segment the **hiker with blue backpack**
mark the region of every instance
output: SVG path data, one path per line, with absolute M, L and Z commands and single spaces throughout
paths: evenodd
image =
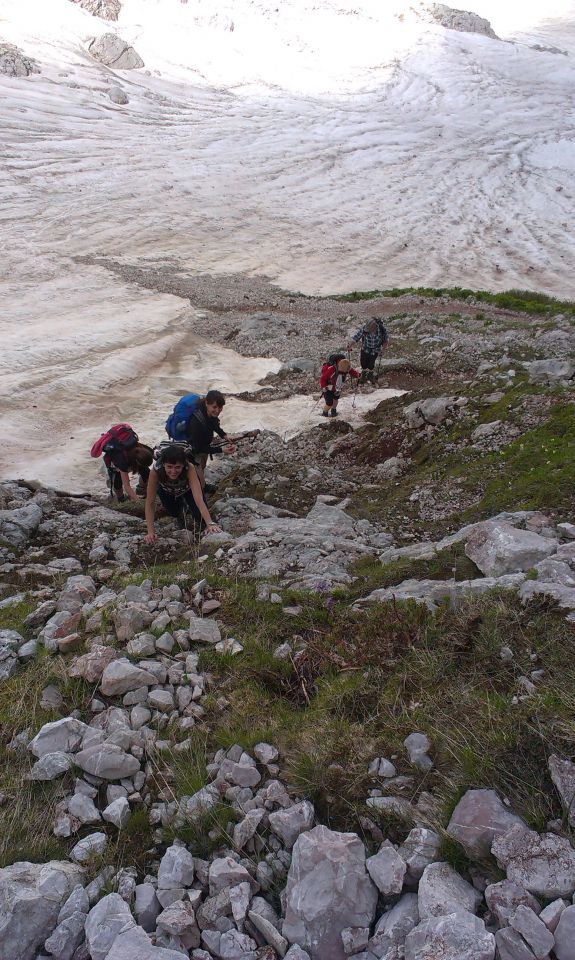
M 361 328 L 356 332 L 347 347 L 350 351 L 356 342 L 361 341 L 360 364 L 361 368 L 361 383 L 370 382 L 375 384 L 375 365 L 382 349 L 388 342 L 388 332 L 381 318 L 373 317 Z
M 95 442 L 91 449 L 91 456 L 95 458 L 103 456 L 108 475 L 110 487 L 110 496 L 122 502 L 127 498 L 137 502 L 139 494 L 145 496 L 148 479 L 153 458 L 153 450 L 141 442 L 130 424 L 122 423 L 114 425 Z M 139 475 L 139 482 L 134 491 L 130 481 L 130 473 Z
M 203 492 L 212 492 L 213 488 L 206 484 L 205 472 L 208 456 L 223 449 L 230 454 L 236 450 L 232 440 L 221 426 L 219 418 L 225 404 L 225 396 L 219 390 L 211 390 L 203 397 L 193 393 L 187 394 L 179 400 L 167 421 L 165 429 L 171 440 L 188 443 L 195 455 L 195 466 Z M 214 434 L 227 442 L 226 446 L 219 444 L 214 445 Z

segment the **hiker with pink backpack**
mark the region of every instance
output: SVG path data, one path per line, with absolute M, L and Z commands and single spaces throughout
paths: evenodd
M 91 456 L 97 458 L 103 454 L 104 463 L 107 469 L 110 486 L 110 496 L 122 503 L 127 497 L 134 501 L 138 501 L 138 495 L 145 496 L 151 465 L 153 461 L 153 451 L 149 446 L 142 444 L 132 426 L 126 423 L 115 424 L 99 438 L 91 448 Z M 135 490 L 130 480 L 130 474 L 137 474 L 140 478 Z

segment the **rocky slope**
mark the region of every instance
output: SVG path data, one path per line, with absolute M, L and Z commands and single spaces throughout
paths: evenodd
M 361 316 L 388 313 L 391 342 L 379 377 L 408 394 L 381 405 L 361 429 L 329 421 L 287 443 L 265 431 L 211 469 L 219 484 L 212 506 L 225 532 L 200 539 L 161 520 L 158 544 L 146 546 L 141 505 L 111 509 L 102 493 L 76 497 L 14 481 L 2 484 L 0 511 L 0 670 L 2 867 L 0 871 L 0 956 L 16 960 L 121 960 L 125 958 L 255 960 L 375 960 L 522 960 L 575 958 L 575 853 L 571 839 L 574 790 L 572 702 L 575 595 L 573 316 L 551 304 L 539 316 L 466 301 L 374 298 L 355 302 L 306 301 L 295 366 L 289 334 L 300 300 L 278 293 L 274 309 L 264 311 L 267 348 L 287 364 L 268 384 L 275 395 L 310 389 L 327 341 L 335 346 Z M 242 328 L 223 302 L 204 302 L 207 320 L 242 353 L 262 352 L 262 340 L 251 309 Z

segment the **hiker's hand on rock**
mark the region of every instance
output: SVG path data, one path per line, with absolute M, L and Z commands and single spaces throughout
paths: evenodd
M 237 448 L 236 444 L 232 442 L 233 443 L 228 443 L 223 447 L 223 451 L 227 454 L 232 454 L 236 452 Z
M 145 542 L 150 543 L 154 543 L 157 539 L 157 535 L 155 531 L 151 531 L 153 532 L 148 533 L 145 538 Z
M 133 501 L 138 502 L 139 498 L 137 494 L 134 490 L 130 490 L 132 491 L 128 492 L 128 497 Z
M 214 523 L 211 523 L 207 525 L 206 530 L 206 534 L 215 533 L 221 533 L 222 529 L 218 524 Z

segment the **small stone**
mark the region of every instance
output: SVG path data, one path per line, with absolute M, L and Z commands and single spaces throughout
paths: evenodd
M 107 844 L 107 836 L 103 833 L 97 832 L 82 839 L 73 847 L 69 854 L 69 858 L 79 863 L 86 863 L 94 857 L 101 856 L 105 851 Z

